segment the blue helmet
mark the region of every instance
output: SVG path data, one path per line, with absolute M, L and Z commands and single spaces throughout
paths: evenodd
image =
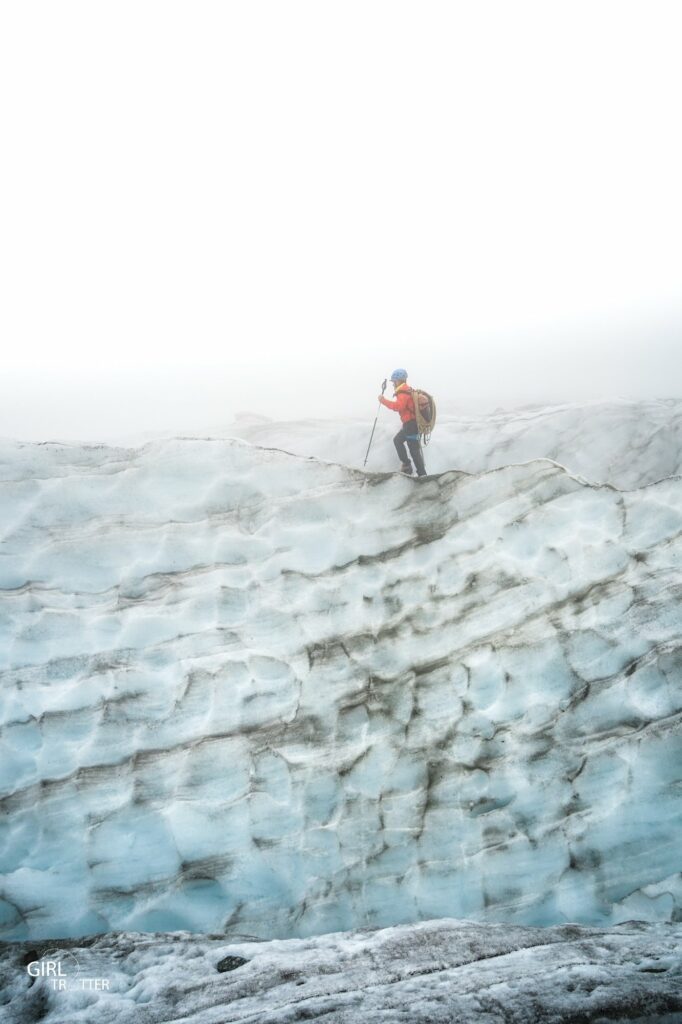
M 402 368 L 398 368 L 392 372 L 390 380 L 394 382 L 399 381 L 403 381 L 407 380 L 408 375 L 406 370 Z

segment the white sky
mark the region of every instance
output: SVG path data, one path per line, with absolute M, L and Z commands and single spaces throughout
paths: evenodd
M 119 433 L 228 423 L 238 408 L 278 416 L 374 414 L 378 382 L 397 365 L 452 405 L 517 403 L 631 395 L 682 395 L 682 146 L 680 129 L 682 5 L 674 0 L 471 0 L 467 3 L 389 0 L 232 0 L 133 0 L 8 0 L 0 6 L 0 234 L 2 385 L 0 436 L 96 439 Z

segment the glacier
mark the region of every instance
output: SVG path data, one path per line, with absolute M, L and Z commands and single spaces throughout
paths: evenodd
M 426 467 L 431 474 L 455 468 L 472 473 L 539 458 L 550 458 L 590 482 L 609 482 L 621 488 L 631 488 L 682 473 L 682 400 L 672 398 L 646 401 L 624 399 L 494 410 L 482 413 L 444 411 L 439 406 L 438 423 L 432 444 L 425 449 Z M 258 445 L 282 448 L 291 452 L 362 468 L 369 434 L 366 421 L 304 419 L 280 423 L 265 416 L 244 413 L 228 426 L 211 425 L 210 436 L 239 437 Z M 397 417 L 385 409 L 380 412 L 367 466 L 369 470 L 392 471 L 397 467 L 391 439 L 397 429 Z
M 315 458 L 279 450 L 304 445 L 308 429 L 252 422 L 258 438 L 163 438 L 137 446 L 0 443 L 0 725 L 0 937 L 14 941 L 125 932 L 204 932 L 290 940 L 361 928 L 381 929 L 446 918 L 529 927 L 564 924 L 611 928 L 633 919 L 669 925 L 682 920 L 681 594 L 682 496 L 677 438 L 679 404 L 659 403 L 654 421 L 626 410 L 606 442 L 590 444 L 590 428 L 583 425 L 579 470 L 545 457 L 493 466 L 505 454 L 497 449 L 483 466 L 442 470 L 420 482 L 331 460 L 338 431 L 330 427 Z M 527 428 L 516 424 L 514 445 L 531 446 Z M 377 459 L 386 460 L 387 440 L 380 437 Z
M 122 932 L 44 945 L 27 942 L 6 946 L 0 941 L 0 1000 L 4 1024 L 23 1024 L 39 1020 L 47 1024 L 150 1024 L 227 1024 L 233 1022 L 276 1024 L 321 1020 L 335 1024 L 472 1024 L 678 1024 L 682 1018 L 682 924 L 648 924 L 632 922 L 605 929 L 567 925 L 537 928 L 444 919 L 375 930 L 361 929 L 301 939 L 258 941 L 242 937 L 229 941 L 221 934 Z M 26 973 L 50 962 L 62 968 L 60 981 Z

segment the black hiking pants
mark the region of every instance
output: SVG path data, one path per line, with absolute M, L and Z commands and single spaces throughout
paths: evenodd
M 405 442 L 406 442 L 416 469 L 418 476 L 426 475 L 426 472 L 423 459 L 416 419 L 403 423 L 401 430 L 394 436 L 394 443 L 398 456 L 403 464 L 409 464 L 409 458 L 406 451 Z

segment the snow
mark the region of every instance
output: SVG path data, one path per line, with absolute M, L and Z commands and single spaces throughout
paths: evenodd
M 482 925 L 445 918 L 383 929 L 332 933 L 313 938 L 258 942 L 241 935 L 231 942 L 221 935 L 115 933 L 83 941 L 0 946 L 0 988 L 4 994 L 3 1019 L 9 1024 L 39 1019 L 46 1024 L 148 1024 L 170 1020 L 198 1024 L 256 1021 L 265 1024 L 323 1019 L 341 1024 L 374 1024 L 381 1021 L 442 1024 L 543 1024 L 547 1022 L 596 1021 L 677 1024 L 682 1018 L 682 925 L 630 923 L 605 930 L 568 925 L 543 929 L 503 925 Z M 51 961 L 61 968 L 63 990 L 55 990 L 51 977 L 30 978 L 26 966 Z
M 445 422 L 428 455 L 448 470 L 421 482 L 330 461 L 333 429 L 313 458 L 276 450 L 307 447 L 311 426 L 245 423 L 251 442 L 235 438 L 160 439 L 136 448 L 5 442 L 0 446 L 0 785 L 0 935 L 18 940 L 124 931 L 216 931 L 284 939 L 448 917 L 539 927 L 571 921 L 610 928 L 635 916 L 653 922 L 677 922 L 681 912 L 680 691 L 682 484 L 679 475 L 680 403 L 644 403 L 637 413 L 631 406 L 556 409 L 493 417 L 478 426 Z M 462 472 L 459 455 L 472 440 L 493 464 L 502 452 L 489 441 L 503 432 L 523 462 Z M 569 465 L 532 456 L 543 430 Z M 390 439 L 378 434 L 375 463 L 393 466 Z M 349 452 L 360 425 L 345 425 Z

